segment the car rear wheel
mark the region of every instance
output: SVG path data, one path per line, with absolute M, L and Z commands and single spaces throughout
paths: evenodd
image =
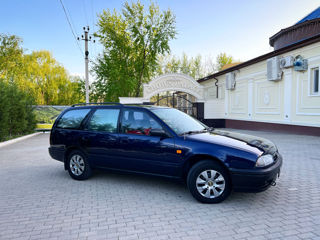
M 228 174 L 226 170 L 219 164 L 213 161 L 209 160 L 205 160 L 197 163 L 191 168 L 188 174 L 187 181 L 188 187 L 190 191 L 194 198 L 201 202 L 206 203 L 218 203 L 226 199 L 229 195 L 231 191 L 231 182 Z
M 92 171 L 90 166 L 85 156 L 82 152 L 76 150 L 71 152 L 68 157 L 68 171 L 70 176 L 74 179 L 79 180 L 83 180 L 87 179 L 92 175 Z

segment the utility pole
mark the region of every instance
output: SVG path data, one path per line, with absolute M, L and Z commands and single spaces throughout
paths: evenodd
M 89 26 L 85 27 L 83 27 L 84 33 L 85 34 L 81 36 L 81 40 L 84 40 L 85 42 L 85 91 L 86 103 L 89 103 L 89 74 L 88 69 L 89 59 L 88 42 L 91 41 L 91 36 L 89 36 Z M 78 36 L 78 40 L 80 40 L 79 38 Z M 95 42 L 95 40 L 92 41 Z

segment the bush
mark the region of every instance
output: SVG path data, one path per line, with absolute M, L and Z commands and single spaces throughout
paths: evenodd
M 33 110 L 34 99 L 25 92 L 21 90 L 19 90 L 15 84 L 6 82 L 0 79 L 0 142 L 13 137 L 33 132 L 35 128 L 36 124 L 35 118 Z

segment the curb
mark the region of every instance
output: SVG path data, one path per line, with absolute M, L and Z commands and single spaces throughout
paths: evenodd
M 35 133 L 34 133 L 20 137 L 13 139 L 3 142 L 0 143 L 0 148 L 14 143 L 30 138 L 37 135 L 42 134 L 39 132 Z

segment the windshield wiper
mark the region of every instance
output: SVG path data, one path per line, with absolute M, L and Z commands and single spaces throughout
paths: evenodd
M 206 130 L 210 132 L 214 131 L 214 127 L 207 127 Z
M 191 134 L 204 133 L 210 131 L 208 129 L 205 129 L 201 130 L 193 130 L 185 132 L 179 135 L 187 135 Z

